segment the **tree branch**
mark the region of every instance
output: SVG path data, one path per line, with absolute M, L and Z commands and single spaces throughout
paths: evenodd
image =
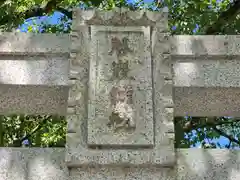
M 221 26 L 222 27 L 229 22 L 229 20 L 235 17 L 236 17 L 239 12 L 240 8 L 240 0 L 235 0 L 233 4 L 230 7 L 230 8 L 225 11 L 221 13 L 216 22 L 211 25 L 211 26 L 206 29 L 206 33 L 207 35 L 211 35 L 215 34 L 221 30 Z
M 223 136 L 229 139 L 231 141 L 229 142 L 234 142 L 239 145 L 240 145 L 240 141 L 234 138 L 233 136 L 229 135 L 215 127 L 212 127 L 213 129 L 214 130 L 222 136 Z
M 189 132 L 193 130 L 195 130 L 201 128 L 207 127 L 211 127 L 215 126 L 214 127 L 227 124 L 232 124 L 238 122 L 240 122 L 240 119 L 234 119 L 236 120 L 228 121 L 221 121 L 217 122 L 219 121 L 213 122 L 207 122 L 203 124 L 198 124 L 194 123 L 191 121 L 185 124 L 183 128 L 185 132 Z
M 42 128 L 42 127 L 51 117 L 51 116 L 47 118 L 44 118 L 31 132 L 20 139 L 15 140 L 10 147 L 19 147 L 21 146 L 23 141 L 28 139 L 35 133 Z
M 58 11 L 65 15 L 66 16 L 70 19 L 72 19 L 72 11 L 68 11 L 68 10 L 61 7 L 60 4 L 63 1 L 61 0 L 51 0 L 47 2 L 47 3 L 44 7 L 36 6 L 23 12 L 19 13 L 13 13 L 7 14 L 0 18 L 0 25 L 8 24 L 10 19 L 17 18 L 21 17 L 21 18 L 25 19 L 25 20 L 29 18 L 42 16 L 53 11 Z M 0 0 L 0 8 L 4 9 L 4 4 L 6 1 L 7 0 L 2 1 Z
M 22 17 L 23 15 L 24 19 L 32 18 L 30 17 L 42 16 L 47 13 L 52 12 L 54 10 L 58 11 L 62 13 L 68 17 L 70 19 L 72 19 L 72 12 L 65 9 L 59 6 L 59 5 L 61 2 L 61 0 L 51 0 L 43 7 L 36 7 L 26 11 L 23 14 L 22 12 Z

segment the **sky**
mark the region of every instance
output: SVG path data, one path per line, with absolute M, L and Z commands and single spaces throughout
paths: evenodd
M 51 16 L 42 17 L 36 19 L 35 17 L 33 22 L 33 18 L 26 20 L 21 26 L 20 25 L 18 29 L 22 32 L 27 32 L 27 28 L 28 26 L 33 24 L 35 20 L 35 23 L 40 24 L 42 22 L 44 22 L 52 24 L 57 24 L 62 16 L 64 15 L 60 14 L 62 13 L 56 12 Z M 125 0 L 129 3 L 133 3 L 138 1 L 137 0 Z M 145 3 L 151 3 L 154 1 L 152 0 L 144 0 Z
M 52 16 L 48 17 L 50 16 L 41 17 L 36 19 L 35 17 L 33 22 L 33 18 L 27 20 L 20 26 L 19 26 L 18 30 L 20 30 L 22 32 L 27 32 L 27 28 L 28 26 L 34 24 L 32 23 L 40 24 L 42 22 L 52 24 L 58 24 L 58 23 L 60 19 L 63 15 L 59 12 L 55 12 Z M 144 0 L 144 3 L 148 4 L 148 3 L 150 4 L 154 1 L 152 0 Z M 138 1 L 137 0 L 125 0 L 129 3 L 133 3 Z M 194 33 L 198 30 L 199 26 L 196 24 L 195 30 L 194 28 L 193 31 Z M 172 30 L 176 29 L 175 25 L 174 27 L 173 25 Z
M 58 23 L 63 15 L 61 13 L 57 12 L 55 12 L 52 16 L 48 17 L 42 17 L 32 20 L 34 19 L 29 19 L 24 22 L 21 26 L 19 26 L 18 30 L 22 32 L 27 32 L 27 28 L 28 26 L 33 24 L 34 20 L 36 22 L 34 23 L 40 24 L 42 22 L 50 24 L 58 24 Z M 213 142 L 218 142 L 223 146 L 228 144 L 229 142 L 229 140 L 228 139 L 224 137 L 220 137 L 219 139 L 213 140 Z M 153 0 L 144 0 L 146 4 L 147 3 L 152 3 Z M 137 0 L 127 0 L 127 2 L 132 3 L 133 3 Z M 196 28 L 192 31 L 195 32 L 196 32 L 198 28 L 198 26 L 196 23 Z M 173 31 L 175 27 L 172 27 Z M 198 147 L 201 144 L 197 144 Z M 220 1 L 222 0 L 217 0 Z

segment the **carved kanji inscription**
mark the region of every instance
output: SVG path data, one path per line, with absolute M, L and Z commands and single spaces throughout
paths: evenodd
M 115 78 L 115 80 L 120 79 L 126 79 L 128 74 L 129 68 L 128 66 L 129 62 L 127 61 L 125 62 L 120 59 L 116 64 L 115 60 L 112 64 L 112 70 L 113 72 L 112 77 L 113 81 Z
M 134 109 L 132 99 L 132 95 L 133 91 L 132 86 L 128 85 L 124 85 L 124 86 L 113 87 L 111 90 L 110 95 L 111 106 L 112 112 L 109 118 L 108 126 L 112 126 L 114 130 L 116 130 L 120 128 L 135 128 L 136 124 L 134 118 Z
M 129 48 L 128 41 L 129 43 L 129 39 L 126 37 L 122 38 L 122 40 L 118 39 L 120 38 L 114 37 L 111 40 L 111 49 L 108 54 L 111 55 L 113 55 L 113 52 L 116 51 L 117 58 L 118 57 L 119 57 L 126 54 L 126 53 L 131 52 L 129 53 L 134 52 Z
M 124 58 L 128 53 L 134 52 L 130 49 L 128 44 L 129 40 L 125 37 L 121 40 L 117 37 L 113 37 L 111 40 L 111 49 L 108 54 L 113 56 L 115 51 L 116 55 L 116 59 L 118 60 L 112 62 L 112 78 L 111 80 L 115 83 L 114 87 L 110 90 L 111 113 L 109 117 L 109 122 L 107 123 L 108 127 L 112 127 L 114 131 L 115 131 L 121 128 L 125 128 L 126 129 L 131 128 L 135 128 L 136 124 L 134 117 L 134 109 L 132 99 L 133 89 L 131 85 L 130 86 L 130 81 L 123 81 L 129 79 L 128 75 L 129 69 L 129 63 L 128 59 Z
M 97 27 L 93 32 L 91 42 L 92 50 L 90 63 L 89 78 L 88 128 L 88 144 L 90 147 L 99 146 L 107 148 L 117 146 L 151 146 L 153 143 L 153 122 L 152 117 L 153 113 L 152 108 L 151 60 L 148 51 L 150 45 L 148 40 L 149 36 L 142 31 L 142 27 L 133 32 L 123 27 L 117 27 L 113 30 L 106 27 Z M 94 31 L 99 28 L 103 28 L 103 31 Z

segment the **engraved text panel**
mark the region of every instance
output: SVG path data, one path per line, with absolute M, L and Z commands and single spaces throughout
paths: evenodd
M 89 92 L 88 96 L 89 100 L 88 113 L 88 145 L 96 145 L 112 147 L 121 145 L 130 146 L 148 146 L 152 147 L 154 143 L 153 139 L 154 135 L 153 126 L 152 91 L 151 59 L 150 44 L 150 27 L 113 27 L 91 26 L 91 53 L 89 79 Z

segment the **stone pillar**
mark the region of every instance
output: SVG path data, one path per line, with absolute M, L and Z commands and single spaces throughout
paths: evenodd
M 66 161 L 69 167 L 75 168 L 82 167 L 143 167 L 141 168 L 150 167 L 173 167 L 175 163 L 173 115 L 172 77 L 170 57 L 170 45 L 167 32 L 167 11 L 153 12 L 143 10 L 134 12 L 124 9 L 116 9 L 112 11 L 102 12 L 98 10 L 84 11 L 78 9 L 73 12 L 72 42 L 72 46 L 70 62 L 70 73 L 69 78 L 71 85 L 69 95 L 67 121 L 68 119 L 67 146 Z M 83 174 L 82 177 L 88 177 Z

